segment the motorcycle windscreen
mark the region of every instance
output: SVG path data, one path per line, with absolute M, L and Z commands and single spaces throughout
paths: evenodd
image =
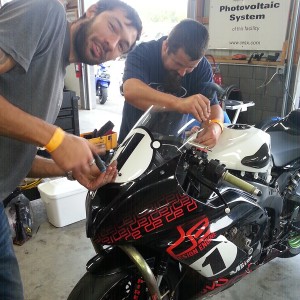
M 118 175 L 116 179 L 116 183 L 122 183 L 134 180 L 143 175 L 147 174 L 168 161 L 181 154 L 179 149 L 183 142 L 184 136 L 184 130 L 187 116 L 185 115 L 173 112 L 168 112 L 163 109 L 159 109 L 151 107 L 140 119 L 118 148 L 111 161 L 117 160 L 118 171 Z

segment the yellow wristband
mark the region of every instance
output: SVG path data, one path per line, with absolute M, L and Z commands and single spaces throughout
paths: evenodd
M 221 128 L 221 132 L 223 132 L 224 128 L 224 124 L 221 120 L 217 119 L 216 119 L 209 120 L 209 123 L 214 123 L 218 124 Z
M 61 128 L 57 127 L 53 135 L 47 145 L 45 145 L 45 149 L 50 153 L 57 149 L 61 144 L 64 138 L 65 134 L 65 133 Z

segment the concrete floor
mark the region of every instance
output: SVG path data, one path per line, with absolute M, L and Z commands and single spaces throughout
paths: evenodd
M 19 263 L 25 292 L 25 300 L 55 300 L 66 299 L 68 295 L 76 283 L 85 273 L 85 264 L 95 253 L 90 241 L 85 237 L 85 220 L 60 228 L 56 228 L 47 222 L 46 212 L 41 205 L 38 220 L 36 220 L 32 238 L 22 246 L 14 246 Z M 236 300 L 251 300 L 255 299 L 294 300 L 299 299 L 300 291 L 299 279 L 300 275 L 300 256 L 288 259 L 276 259 L 257 270 L 226 291 L 211 299 Z M 109 100 L 103 105 L 97 105 L 97 109 L 90 111 L 79 111 L 80 132 L 86 132 L 100 127 L 110 119 L 115 125 L 114 130 L 119 132 L 123 99 L 118 92 L 119 77 L 111 85 L 109 92 Z
M 46 221 L 40 225 L 38 230 L 31 239 L 21 246 L 14 246 L 19 263 L 24 287 L 25 300 L 60 300 L 67 299 L 68 295 L 76 283 L 85 272 L 85 264 L 94 254 L 93 247 L 85 235 L 85 221 L 81 221 L 65 227 L 60 228 L 56 228 Z

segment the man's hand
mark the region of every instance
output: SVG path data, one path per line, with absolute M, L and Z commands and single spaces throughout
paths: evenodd
M 209 124 L 204 124 L 204 126 L 202 126 L 203 130 L 198 134 L 195 140 L 195 142 L 209 147 L 209 148 L 213 148 L 216 144 L 222 132 L 222 130 L 220 126 L 216 123 L 207 123 Z
M 117 164 L 115 160 L 110 166 L 108 166 L 105 172 L 101 173 L 97 166 L 94 164 L 91 166 L 89 171 L 90 173 L 86 176 L 81 173 L 72 172 L 73 177 L 80 183 L 88 189 L 91 190 L 95 190 L 104 185 L 111 182 L 114 182 L 116 178 L 117 174 Z
M 211 113 L 211 110 L 210 103 L 209 99 L 204 96 L 200 94 L 196 94 L 186 98 L 179 99 L 176 103 L 177 106 L 176 109 L 178 112 L 186 114 L 191 114 L 200 122 L 202 122 L 207 121 Z
M 117 174 L 116 163 L 113 164 L 107 168 L 106 172 L 101 173 L 97 166 L 93 163 L 94 159 L 94 155 L 97 155 L 97 148 L 85 139 L 75 136 L 76 135 L 65 134 L 64 140 L 58 148 L 51 153 L 51 155 L 56 164 L 66 173 L 72 170 L 72 174 L 75 179 L 89 190 L 94 190 L 98 188 L 104 184 L 111 182 L 115 180 Z

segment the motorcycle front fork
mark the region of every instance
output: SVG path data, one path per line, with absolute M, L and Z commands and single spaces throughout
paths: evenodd
M 120 246 L 121 245 L 117 246 L 125 253 L 136 266 L 137 267 L 147 286 L 151 297 L 151 300 L 163 300 L 164 295 L 160 295 L 159 287 L 163 277 L 163 275 L 158 275 L 156 279 L 151 269 L 148 264 L 140 253 L 133 247 L 128 245 L 124 245 Z M 103 249 L 102 245 L 97 244 L 92 241 L 94 240 L 91 240 L 95 250 L 98 253 L 102 251 Z
M 142 256 L 134 247 L 126 245 L 121 245 L 123 246 L 119 246 L 128 256 L 133 262 L 137 267 L 142 276 L 145 281 L 149 291 L 152 300 L 162 300 L 162 298 L 159 291 L 159 286 L 157 281 L 151 269 L 147 263 Z

